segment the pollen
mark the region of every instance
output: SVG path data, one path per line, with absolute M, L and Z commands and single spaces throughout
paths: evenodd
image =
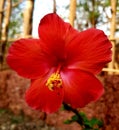
M 50 90 L 52 91 L 58 88 L 61 88 L 62 86 L 62 81 L 61 77 L 59 73 L 53 73 L 48 79 L 46 83 L 46 85 L 49 89 Z

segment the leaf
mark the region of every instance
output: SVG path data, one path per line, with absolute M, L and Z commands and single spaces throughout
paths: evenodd
M 72 121 L 78 121 L 78 119 L 79 119 L 77 115 L 73 115 L 75 116 L 72 116 Z
M 68 124 L 72 123 L 72 120 L 66 120 L 65 119 L 64 124 Z

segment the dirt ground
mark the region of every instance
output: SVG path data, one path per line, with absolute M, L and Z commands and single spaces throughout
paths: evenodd
M 15 115 L 14 113 L 9 110 L 4 109 L 0 109 L 0 130 L 81 130 L 79 125 L 75 123 L 71 124 L 72 125 L 67 125 L 63 124 L 64 115 L 65 116 L 67 117 L 68 114 L 70 115 L 72 114 L 67 113 L 68 112 L 62 113 L 60 113 L 60 118 L 57 120 L 59 120 L 57 124 L 56 121 L 57 122 L 55 118 L 58 116 L 56 115 L 50 115 L 46 120 L 40 119 L 34 119 L 24 115 L 23 113 L 19 115 Z M 56 127 L 55 122 L 57 125 Z M 49 118 L 53 117 L 52 118 L 52 119 Z M 54 121 L 53 119 L 54 117 Z
M 10 111 L 4 109 L 0 109 L 0 130 L 53 130 L 52 127 L 48 129 L 48 128 L 47 124 L 46 126 L 43 120 L 38 120 L 40 121 L 36 120 L 31 120 L 30 118 L 23 115 L 15 115 Z
M 67 125 L 63 123 L 64 121 L 72 116 L 72 112 L 62 111 L 60 111 L 56 113 L 48 115 L 46 115 L 43 113 L 38 111 L 34 111 L 30 108 L 27 105 L 24 100 L 24 94 L 27 88 L 29 87 L 30 81 L 19 76 L 13 71 L 9 70 L 4 70 L 6 71 L 0 71 L 0 130 L 81 130 L 80 126 L 76 123 L 71 124 Z M 111 76 L 105 75 L 107 76 L 100 77 L 103 82 L 105 90 L 105 94 L 100 98 L 100 100 L 94 103 L 91 103 L 84 108 L 79 110 L 85 112 L 89 118 L 94 117 L 103 120 L 104 124 L 104 128 L 101 130 L 119 130 L 119 75 L 109 75 Z

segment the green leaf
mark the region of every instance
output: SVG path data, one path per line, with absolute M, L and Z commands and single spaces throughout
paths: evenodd
M 79 112 L 79 114 L 83 119 L 85 123 L 86 121 L 87 123 L 88 119 L 85 113 L 83 112 Z
M 78 119 L 79 119 L 77 115 L 73 115 L 75 116 L 72 116 L 72 121 L 78 121 Z
M 103 126 L 103 122 L 100 120 L 96 118 L 92 118 L 91 121 L 90 121 L 93 126 L 95 125 L 99 125 L 97 126 L 102 127 Z
M 68 124 L 72 123 L 72 120 L 66 120 L 65 119 L 64 124 Z

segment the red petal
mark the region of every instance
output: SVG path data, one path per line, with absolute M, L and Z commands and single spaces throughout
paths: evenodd
M 60 107 L 62 103 L 63 99 L 64 93 L 62 88 L 58 88 L 58 89 L 53 91 L 49 90 L 47 86 L 45 86 L 46 80 L 46 76 L 45 78 L 39 79 L 32 82 L 31 86 L 26 93 L 26 97 L 25 95 L 26 101 L 29 105 L 30 106 L 34 109 L 39 110 L 41 110 L 47 113 L 49 113 L 56 112 Z
M 45 46 L 45 51 L 46 49 L 48 53 L 55 54 L 55 56 L 61 60 L 65 58 L 65 45 L 69 43 L 69 41 L 70 41 L 78 34 L 78 30 L 77 32 L 76 30 L 72 28 L 70 24 L 66 23 L 56 14 L 52 13 L 53 14 L 49 14 L 44 17 L 43 18 L 40 23 L 39 26 L 39 30 L 38 28 L 40 38 L 42 39 L 45 44 L 42 46 Z
M 11 68 L 18 72 L 18 74 L 20 74 L 22 76 L 29 78 L 35 78 L 40 76 L 48 72 L 50 68 L 50 65 L 48 61 L 48 57 L 47 59 L 42 52 L 40 45 L 41 41 L 36 39 L 21 39 L 17 41 L 12 44 L 9 50 L 7 58 L 7 62 Z
M 61 73 L 62 79 L 63 79 L 64 93 L 64 102 L 67 103 L 71 104 L 72 107 L 76 108 L 80 107 L 84 107 L 87 104 L 92 101 L 95 101 L 103 94 L 104 90 L 102 85 L 99 80 L 90 73 L 85 72 L 78 70 L 70 70 L 68 69 Z
M 96 29 L 88 29 L 88 30 L 81 32 L 78 37 L 75 38 L 69 45 L 67 50 L 68 56 L 68 62 L 67 64 L 69 65 L 68 68 L 76 69 L 80 69 L 83 70 L 88 71 L 95 74 L 100 72 L 101 70 L 105 65 L 107 63 L 111 61 L 111 47 L 112 47 L 111 43 L 107 38 L 107 37 L 103 32 L 103 31 Z

